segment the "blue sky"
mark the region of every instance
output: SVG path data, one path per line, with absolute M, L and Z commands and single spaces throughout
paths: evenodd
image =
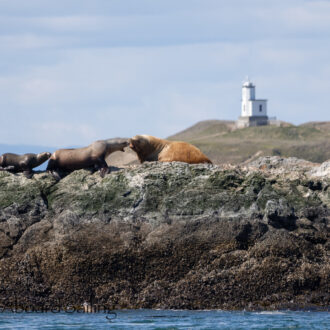
M 279 0 L 275 1 L 255 0 L 90 0 L 0 0 L 0 143 L 13 144 L 30 144 L 60 147 L 72 145 L 85 145 L 95 140 L 120 136 L 130 137 L 136 134 L 148 134 L 163 137 L 173 134 L 201 120 L 212 119 L 236 119 L 240 113 L 241 83 L 247 74 L 256 85 L 257 98 L 268 98 L 268 115 L 297 124 L 309 121 L 329 121 L 330 67 L 330 1 Z

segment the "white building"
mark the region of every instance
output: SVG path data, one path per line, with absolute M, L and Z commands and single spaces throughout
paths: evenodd
M 255 86 L 247 79 L 242 86 L 242 94 L 241 111 L 241 115 L 237 122 L 237 127 L 240 128 L 254 126 L 269 125 L 268 119 L 267 112 L 267 99 L 255 99 Z

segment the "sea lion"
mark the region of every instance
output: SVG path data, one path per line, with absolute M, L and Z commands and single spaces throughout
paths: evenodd
M 91 168 L 96 168 L 100 170 L 101 178 L 107 173 L 109 169 L 105 159 L 110 153 L 117 151 L 124 151 L 124 148 L 129 145 L 127 141 L 108 139 L 110 140 L 99 140 L 94 142 L 87 147 L 71 149 L 60 149 L 55 151 L 51 156 L 48 163 L 47 170 L 51 172 L 58 181 L 61 177 L 59 171 L 63 170 L 68 171 Z
M 4 170 L 13 172 L 17 173 L 18 172 L 23 172 L 27 178 L 31 178 L 33 174 L 32 169 L 40 165 L 46 161 L 51 156 L 51 152 L 41 152 L 43 153 L 36 154 L 32 153 L 28 153 L 21 155 L 16 154 L 12 153 L 6 153 L 0 156 L 0 170 Z
M 191 144 L 185 142 L 177 141 L 171 141 L 162 139 L 147 135 L 137 135 L 130 139 L 129 140 L 129 147 L 136 152 L 139 159 L 142 164 L 145 161 L 151 161 L 170 162 L 177 161 L 184 162 L 192 164 L 203 163 L 212 163 L 199 149 Z

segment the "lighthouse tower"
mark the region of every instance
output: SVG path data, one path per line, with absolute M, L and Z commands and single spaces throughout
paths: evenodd
M 267 99 L 255 99 L 255 85 L 248 79 L 242 84 L 242 94 L 241 111 L 241 115 L 237 122 L 237 127 L 240 128 L 255 126 L 268 125 L 267 106 Z

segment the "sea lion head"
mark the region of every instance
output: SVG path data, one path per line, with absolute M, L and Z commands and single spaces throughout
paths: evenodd
M 51 156 L 51 153 L 49 152 L 41 152 L 43 153 L 39 153 L 38 156 L 37 156 L 40 161 L 44 161 L 48 160 Z
M 118 149 L 119 147 L 118 151 L 120 151 L 124 152 L 124 148 L 128 146 L 129 145 L 128 141 L 122 141 L 124 142 L 119 142 L 118 145 Z
M 136 152 L 139 153 L 148 151 L 151 147 L 150 140 L 147 135 L 137 135 L 130 139 L 129 140 L 129 147 Z
M 137 135 L 130 139 L 129 140 L 129 147 L 134 151 L 137 153 L 139 159 L 140 159 L 141 163 L 148 159 L 150 155 L 154 153 L 157 149 L 157 145 L 153 139 L 155 139 L 153 137 L 146 135 Z
M 105 148 L 106 151 L 105 152 L 106 156 L 112 153 L 117 151 L 121 151 L 124 152 L 124 148 L 128 146 L 129 144 L 127 140 L 119 139 L 110 139 L 106 140 L 103 140 L 97 141 L 92 144 L 94 149 L 95 150 L 99 149 L 101 152 L 102 148 Z
M 35 154 L 25 154 L 25 155 L 27 158 L 28 163 L 32 166 L 32 168 L 40 165 L 46 161 L 51 157 L 51 153 L 49 152 L 41 152 L 43 153 Z M 28 157 L 29 155 L 30 157 L 30 158 Z
M 124 152 L 124 148 L 128 146 L 129 144 L 127 140 L 121 141 L 123 140 L 114 140 L 111 142 L 111 146 L 112 152 L 116 151 L 120 151 Z

